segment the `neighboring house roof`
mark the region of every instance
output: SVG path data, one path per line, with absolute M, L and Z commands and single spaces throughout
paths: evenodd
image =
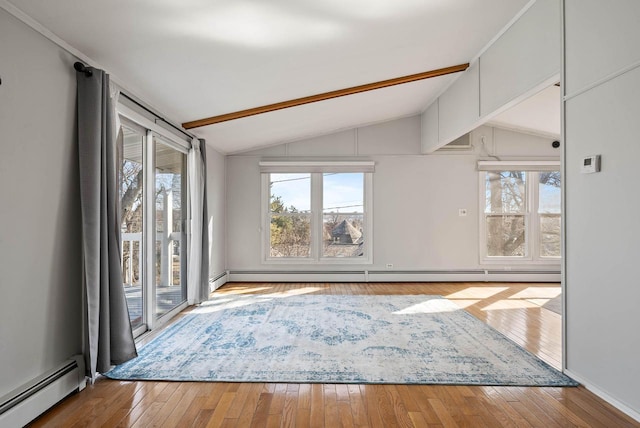
M 357 229 L 349 222 L 346 219 L 333 228 L 331 234 L 333 238 L 347 238 L 345 243 L 356 243 L 362 236 L 362 232 Z

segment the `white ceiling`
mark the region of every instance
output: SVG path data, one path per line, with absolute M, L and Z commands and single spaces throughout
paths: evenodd
M 102 66 L 127 88 L 175 122 L 185 122 L 287 100 L 469 62 L 527 4 L 528 0 L 206 0 L 55 0 L 9 0 L 18 8 L 69 44 Z M 455 78 L 448 76 L 374 91 L 191 130 L 219 151 L 230 153 L 390 119 L 420 112 Z
M 519 131 L 531 132 L 557 138 L 561 135 L 561 94 L 559 86 L 552 85 L 495 117 L 490 122 L 491 125 Z

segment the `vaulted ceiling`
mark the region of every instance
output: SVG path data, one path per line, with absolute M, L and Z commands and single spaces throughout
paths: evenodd
M 55 0 L 9 0 L 12 4 L 113 75 L 124 87 L 174 121 L 181 123 L 264 105 L 460 64 L 471 61 L 529 1 L 525 0 L 236 0 Z M 431 103 L 457 76 L 448 75 L 197 128 L 190 130 L 222 153 L 232 153 L 419 113 Z

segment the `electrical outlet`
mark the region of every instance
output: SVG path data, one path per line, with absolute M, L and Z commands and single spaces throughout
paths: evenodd
M 459 209 L 459 215 L 460 217 L 464 217 L 467 216 L 467 209 Z
M 386 266 L 387 269 L 393 269 L 393 264 L 391 263 L 387 263 Z

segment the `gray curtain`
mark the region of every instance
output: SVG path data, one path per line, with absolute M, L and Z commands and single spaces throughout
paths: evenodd
M 209 224 L 207 202 L 207 174 L 206 151 L 206 143 L 204 139 L 200 139 L 200 151 L 204 167 L 203 206 L 202 249 L 201 277 L 200 302 L 208 300 L 209 296 L 209 262 L 210 258 L 209 247 Z
M 77 112 L 82 230 L 83 279 L 85 290 L 85 359 L 88 375 L 94 380 L 97 373 L 105 373 L 113 365 L 120 364 L 137 356 L 123 286 L 120 253 L 120 228 L 118 174 L 116 158 L 116 141 L 117 137 L 115 103 L 110 93 L 109 76 L 101 70 L 93 69 L 92 75 L 88 76 L 83 72 L 77 72 Z

